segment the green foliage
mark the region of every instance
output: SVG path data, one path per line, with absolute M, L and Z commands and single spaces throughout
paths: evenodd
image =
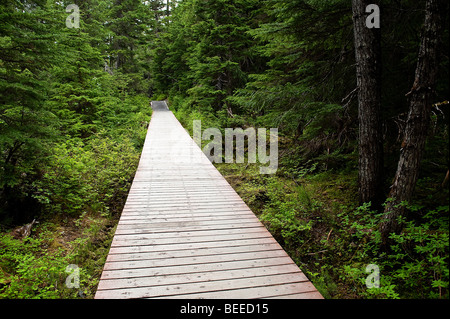
M 43 239 L 39 239 L 27 238 L 23 241 L 16 240 L 9 235 L 0 236 L 1 258 L 0 268 L 2 271 L 0 279 L 0 298 L 33 298 L 37 299 L 46 298 L 58 298 L 57 286 L 63 284 L 63 276 L 66 265 L 60 258 L 60 252 L 53 254 L 49 254 L 39 250 L 39 246 L 42 245 Z M 36 254 L 40 254 L 38 259 Z
M 0 235 L 0 298 L 31 299 L 80 298 L 92 297 L 94 293 L 108 250 L 100 239 L 107 243 L 112 237 L 112 232 L 108 235 L 105 231 L 105 226 L 109 224 L 107 220 L 87 218 L 83 215 L 79 220 L 79 227 L 86 227 L 76 240 L 66 242 L 62 246 L 60 237 L 65 232 L 55 224 L 47 223 L 39 226 L 35 234 L 22 240 L 15 239 L 9 234 Z M 66 270 L 69 265 L 77 265 L 79 273 L 79 287 L 67 287 L 66 282 L 71 272 Z
M 392 234 L 393 244 L 389 253 L 379 251 L 380 243 L 380 233 L 377 227 L 383 214 L 377 214 L 369 210 L 369 205 L 363 205 L 350 213 L 342 212 L 339 216 L 341 220 L 341 237 L 334 243 L 338 245 L 332 249 L 339 251 L 350 242 L 354 248 L 349 251 L 351 257 L 348 263 L 342 267 L 343 272 L 340 276 L 344 281 L 354 285 L 362 297 L 374 298 L 448 298 L 448 284 L 449 280 L 448 261 L 449 243 L 448 226 L 448 206 L 441 206 L 431 210 L 420 210 L 426 212 L 420 221 L 413 220 L 406 222 L 403 231 L 399 234 Z M 364 267 L 370 263 L 379 265 L 381 279 L 380 288 L 374 288 L 366 289 L 365 282 L 367 275 L 364 271 Z M 416 212 L 420 209 L 416 206 L 409 206 L 411 210 Z
M 279 125 L 281 130 L 290 132 L 295 131 L 298 125 L 314 127 L 315 121 L 320 122 L 322 115 L 317 113 L 327 113 L 332 114 L 338 111 L 337 105 L 343 97 L 335 94 L 329 88 L 329 83 L 342 81 L 353 76 L 353 69 L 349 66 L 350 60 L 342 58 L 338 61 L 332 58 L 342 46 L 343 43 L 351 43 L 352 35 L 349 31 L 351 24 L 347 1 L 315 2 L 299 0 L 297 1 L 266 1 L 265 5 L 270 18 L 267 22 L 254 29 L 250 32 L 258 42 L 258 52 L 263 56 L 269 59 L 265 72 L 250 75 L 251 80 L 244 89 L 238 90 L 232 100 L 243 106 L 247 113 L 254 116 L 263 116 L 273 112 L 276 116 L 273 124 Z M 333 120 L 327 120 L 326 125 L 332 124 Z M 342 90 L 351 83 L 347 82 Z M 320 24 L 315 23 L 320 20 Z
M 302 214 L 312 208 L 312 204 L 311 199 L 308 193 L 301 185 L 294 189 L 292 194 L 287 194 L 283 183 L 281 183 L 274 179 L 270 179 L 266 185 L 266 194 L 269 199 L 269 204 L 260 216 L 261 220 L 267 225 L 272 233 L 281 237 L 287 247 L 294 247 L 303 244 L 310 234 L 314 221 L 312 220 L 302 219 Z
M 188 0 L 182 2 L 173 10 L 171 20 L 162 36 L 157 41 L 153 54 L 153 70 L 156 89 L 163 92 L 169 92 L 172 98 L 177 95 L 187 96 L 190 106 L 201 109 L 205 114 L 210 111 L 218 112 L 224 109 L 231 114 L 237 112 L 225 97 L 232 95 L 235 89 L 243 86 L 247 80 L 247 73 L 255 67 L 251 61 L 255 56 L 252 45 L 252 38 L 247 32 L 255 24 L 259 6 L 257 2 L 252 0 L 238 0 L 232 1 L 216 0 L 212 1 L 196 0 Z
M 212 113 L 206 113 L 199 110 L 191 109 L 189 107 L 185 107 L 185 105 L 178 105 L 174 104 L 174 113 L 177 118 L 182 124 L 189 132 L 192 137 L 193 133 L 193 120 L 201 120 L 202 132 L 206 128 L 213 127 L 220 128 L 222 127 L 220 123 L 218 118 Z M 171 102 L 170 106 L 171 108 L 173 104 Z
M 45 206 L 44 210 L 50 214 L 61 213 L 72 215 L 76 215 L 85 210 L 90 210 L 102 213 L 112 210 L 117 213 L 120 208 L 116 201 L 125 195 L 128 189 L 138 161 L 139 155 L 130 139 L 124 136 L 117 142 L 105 136 L 98 135 L 93 137 L 86 143 L 72 139 L 55 146 L 54 153 L 50 158 L 48 166 L 43 169 L 43 177 L 33 183 L 37 190 L 33 196 Z
M 392 247 L 393 252 L 389 258 L 388 264 L 393 270 L 393 278 L 404 283 L 404 290 L 418 292 L 420 297 L 425 298 L 448 298 L 449 270 L 448 266 L 449 260 L 449 236 L 448 232 L 449 222 L 448 218 L 449 206 L 441 206 L 433 210 L 429 210 L 423 217 L 423 222 L 419 224 L 416 220 L 407 221 L 402 234 L 392 234 L 391 237 L 395 243 Z
M 68 29 L 64 23 L 66 17 L 65 6 L 73 2 L 33 1 L 21 2 L 9 1 L 1 8 L 0 17 L 4 22 L 0 28 L 0 42 L 2 53 L 0 64 L 0 88 L 1 92 L 0 115 L 0 218 L 23 222 L 44 212 L 78 214 L 88 207 L 104 212 L 110 204 L 118 199 L 129 181 L 139 151 L 142 146 L 150 113 L 149 100 L 143 93 L 149 86 L 135 84 L 145 78 L 144 54 L 139 63 L 129 56 L 124 60 L 120 54 L 123 45 L 131 45 L 133 51 L 144 52 L 143 43 L 130 38 L 143 33 L 150 20 L 150 12 L 138 1 L 131 1 L 138 6 L 129 9 L 123 18 L 120 9 L 127 5 L 114 6 L 114 10 L 107 10 L 113 3 L 109 0 L 79 2 L 81 17 L 80 29 Z M 124 43 L 113 41 L 109 46 L 105 43 L 111 32 L 121 33 L 133 43 Z M 128 67 L 116 67 L 117 59 Z M 109 28 L 105 23 L 108 17 L 113 18 Z M 129 24 L 125 28 L 124 22 L 132 20 L 139 23 Z M 104 60 L 108 54 L 109 62 Z
M 25 176 L 34 170 L 42 157 L 46 155 L 46 143 L 53 138 L 56 133 L 57 119 L 50 108 L 46 107 L 43 102 L 47 95 L 48 85 L 46 81 L 45 71 L 49 66 L 49 62 L 54 56 L 55 45 L 50 35 L 52 31 L 53 18 L 39 7 L 34 10 L 21 10 L 26 5 L 19 2 L 7 1 L 0 9 L 0 20 L 2 21 L 0 29 L 0 48 L 1 52 L 0 63 L 0 183 L 0 189 L 5 187 L 11 188 L 22 185 Z M 6 23 L 6 21 L 13 21 L 13 23 Z M 19 6 L 16 11 L 15 5 Z

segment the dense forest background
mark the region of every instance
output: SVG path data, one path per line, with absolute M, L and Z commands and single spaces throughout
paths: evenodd
M 188 130 L 192 130 L 192 120 L 202 119 L 202 127 L 277 127 L 279 131 L 279 167 L 275 175 L 261 175 L 256 164 L 217 164 L 218 168 L 326 298 L 448 298 L 449 267 L 448 227 L 449 109 L 449 4 L 445 1 L 425 0 L 373 1 L 381 8 L 381 28 L 377 30 L 379 74 L 377 83 L 380 151 L 376 154 L 382 161 L 377 194 L 373 202 L 365 200 L 361 163 L 361 118 L 362 99 L 355 52 L 355 4 L 347 0 L 188 0 L 178 1 L 106 0 L 2 0 L 0 11 L 0 298 L 90 298 L 94 294 L 112 236 L 137 165 L 151 113 L 149 101 L 166 99 L 177 117 Z M 440 28 L 435 53 L 436 75 L 427 100 L 426 130 L 416 130 L 425 141 L 409 199 L 397 202 L 391 197 L 400 169 L 400 162 L 414 122 L 411 113 L 420 66 L 426 64 L 421 55 L 424 39 L 432 38 L 430 19 L 426 20 L 432 3 L 439 3 Z M 81 287 L 73 290 L 64 286 L 68 264 L 79 265 L 81 273 Z M 367 289 L 365 266 L 376 263 L 380 269 L 381 287 Z M 395 217 L 400 229 L 389 233 L 388 244 L 381 227 L 392 209 L 401 213 Z M 68 28 L 66 6 L 78 4 L 80 15 L 79 28 Z M 23 236 L 17 227 L 36 220 L 30 236 Z

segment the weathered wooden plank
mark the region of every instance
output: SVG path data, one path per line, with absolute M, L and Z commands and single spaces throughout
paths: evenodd
M 187 201 L 192 202 L 207 203 L 224 202 L 224 199 L 230 199 L 230 201 L 234 202 L 242 200 L 237 194 L 228 193 L 216 193 L 210 192 L 206 193 L 199 193 L 194 195 L 190 194 L 178 194 L 167 192 L 159 194 L 140 194 L 129 199 L 128 205 L 136 203 L 143 202 L 146 204 L 150 203 L 161 204 L 167 203 L 167 201 L 172 201 L 185 202 Z M 212 201 L 207 201 L 208 197 Z
M 123 261 L 122 260 L 111 262 L 106 262 L 104 269 L 108 270 L 125 269 L 145 268 L 164 267 L 185 265 L 189 265 L 213 263 L 236 261 L 261 259 L 277 257 L 287 257 L 286 252 L 280 249 L 276 249 L 278 250 L 266 251 L 246 252 L 236 253 L 217 255 L 197 256 L 181 257 L 162 259 L 127 260 Z
M 137 287 L 120 289 L 104 290 L 98 290 L 99 297 L 104 296 L 108 298 L 147 298 L 157 296 L 172 296 L 220 291 L 221 292 L 233 289 L 251 288 L 260 287 L 268 287 L 276 285 L 286 284 L 291 286 L 295 283 L 302 283 L 296 287 L 296 292 L 305 291 L 312 291 L 316 288 L 306 280 L 300 273 L 297 277 L 292 274 L 281 274 L 259 277 L 229 279 L 197 283 L 180 283 L 172 285 L 163 285 L 147 287 Z M 295 292 L 292 288 L 290 292 Z
M 149 200 L 166 200 L 182 198 L 183 199 L 191 199 L 204 198 L 204 196 L 223 196 L 230 197 L 228 196 L 240 197 L 235 193 L 231 191 L 223 190 L 204 190 L 193 193 L 193 192 L 189 193 L 185 192 L 174 192 L 173 187 L 169 192 L 166 190 L 160 193 L 152 193 L 148 191 L 144 192 L 139 192 L 135 191 L 128 193 L 128 199 L 131 200 L 143 198 L 147 198 Z
M 229 212 L 225 211 L 221 212 L 212 213 L 208 211 L 198 213 L 192 212 L 184 212 L 174 213 L 165 211 L 167 212 L 162 212 L 154 213 L 145 212 L 138 214 L 126 214 L 121 217 L 121 221 L 126 225 L 125 221 L 131 221 L 136 220 L 139 224 L 144 220 L 151 221 L 152 225 L 156 225 L 161 224 L 186 220 L 190 219 L 202 225 L 211 225 L 215 223 L 219 224 L 240 222 L 244 222 L 247 220 L 253 221 L 258 220 L 255 216 L 249 216 L 246 211 Z M 144 224 L 143 227 L 149 227 Z
M 167 203 L 168 201 L 172 202 L 191 203 L 210 203 L 212 204 L 224 202 L 224 203 L 231 202 L 239 202 L 242 200 L 238 195 L 232 194 L 221 194 L 203 193 L 195 196 L 183 195 L 179 196 L 168 194 L 157 196 L 152 197 L 144 195 L 135 196 L 130 198 L 128 205 L 133 204 L 135 205 L 140 203 L 158 205 Z
M 163 214 L 155 215 L 142 214 L 141 216 L 137 215 L 128 216 L 119 224 L 120 228 L 131 228 L 136 226 L 129 226 L 131 225 L 135 225 L 140 228 L 174 227 L 204 226 L 235 224 L 242 224 L 259 223 L 261 224 L 257 218 L 245 215 L 234 214 L 230 214 L 215 216 L 211 214 L 196 214 L 192 215 L 186 214 L 178 214 L 182 216 L 171 215 L 170 217 L 165 218 Z M 148 218 L 148 223 L 139 223 L 139 218 Z
M 167 252 L 177 250 L 194 250 L 204 248 L 227 247 L 233 247 L 249 245 L 260 245 L 270 243 L 274 243 L 273 238 L 269 236 L 265 237 L 245 239 L 234 240 L 230 241 L 212 241 L 208 242 L 186 243 L 187 242 L 180 243 L 157 245 L 124 246 L 111 247 L 109 254 L 117 254 L 139 252 L 143 253 L 146 252 L 156 252 L 165 251 Z
M 207 225 L 199 225 L 199 222 L 195 222 L 182 222 L 170 223 L 152 224 L 148 228 L 146 227 L 133 228 L 124 226 L 125 227 L 117 228 L 115 234 L 118 235 L 139 234 L 160 233 L 188 232 L 198 231 L 213 230 L 220 230 L 242 228 L 240 229 L 258 227 L 260 226 L 259 222 L 235 223 L 230 223 Z M 212 221 L 216 223 L 218 221 Z M 176 228 L 176 231 L 173 229 Z
M 235 253 L 246 252 L 268 251 L 281 249 L 279 244 L 270 242 L 270 243 L 238 246 L 214 247 L 206 247 L 189 250 L 175 250 L 151 252 L 130 252 L 119 254 L 112 253 L 108 255 L 107 262 L 150 259 L 162 259 L 182 257 L 204 256 Z
M 244 211 L 248 211 L 248 207 L 241 205 L 232 203 L 227 207 L 226 203 L 219 205 L 221 206 L 206 203 L 202 204 L 188 204 L 179 204 L 175 203 L 171 204 L 157 206 L 153 205 L 148 205 L 128 206 L 124 213 L 136 213 L 149 212 L 154 213 L 158 212 L 173 213 L 188 211 L 193 212 L 202 212 L 206 211 L 213 212 L 218 212 L 225 211 L 234 212 L 238 211 L 240 212 Z
M 172 176 L 172 178 L 166 178 L 170 176 L 166 175 L 163 177 L 165 178 L 157 179 L 154 177 L 143 179 L 142 177 L 139 182 L 133 183 L 130 189 L 146 189 L 144 190 L 152 189 L 156 189 L 159 187 L 164 188 L 168 188 L 172 185 L 176 191 L 181 187 L 186 185 L 195 186 L 201 186 L 199 185 L 207 186 L 215 190 L 232 190 L 231 186 L 224 180 L 221 179 L 217 176 L 212 177 L 210 176 L 203 176 L 199 174 L 201 173 L 196 173 L 198 178 L 185 178 Z M 201 189 L 192 189 L 192 191 L 201 191 Z M 209 167 L 204 169 L 210 169 Z M 190 191 L 187 188 L 186 191 Z
M 111 245 L 112 247 L 125 246 L 155 245 L 175 244 L 180 243 L 198 243 L 203 242 L 226 241 L 232 241 L 242 239 L 262 238 L 267 237 L 271 237 L 270 233 L 264 232 L 258 231 L 260 232 L 254 232 L 233 234 L 229 234 L 213 236 L 199 236 L 187 237 L 151 238 L 145 238 L 145 236 L 140 237 L 135 239 L 123 238 L 125 236 L 115 236 L 113 240 Z
M 174 298 L 189 299 L 252 299 L 273 298 L 280 297 L 281 299 L 285 296 L 296 292 L 297 299 L 323 299 L 323 297 L 316 291 L 314 286 L 309 282 L 300 282 L 298 283 L 291 283 L 258 287 L 253 287 L 241 289 L 234 289 L 218 291 L 175 295 L 154 297 L 152 298 L 176 299 Z
M 249 260 L 224 262 L 189 265 L 182 265 L 167 267 L 144 268 L 109 270 L 104 270 L 101 279 L 126 278 L 153 276 L 159 276 L 180 274 L 201 273 L 214 271 L 238 269 L 251 269 L 261 267 L 292 264 L 292 260 L 288 257 L 276 257 L 272 258 Z
M 214 271 L 177 275 L 150 276 L 133 278 L 107 279 L 101 282 L 98 287 L 99 290 L 116 289 L 139 287 L 148 287 L 164 285 L 171 285 L 189 283 L 213 281 L 229 279 L 247 278 L 283 274 L 292 274 L 294 277 L 298 275 L 298 266 L 291 264 L 286 265 L 281 265 L 253 268 L 236 269 L 230 270 Z M 308 280 L 303 274 L 300 274 L 305 282 Z
M 129 240 L 131 241 L 136 240 L 146 240 L 176 238 L 180 238 L 184 239 L 188 238 L 207 237 L 214 237 L 218 236 L 227 235 L 241 234 L 245 232 L 247 234 L 259 233 L 260 234 L 268 234 L 266 229 L 261 224 L 254 227 L 247 228 L 243 229 L 237 228 L 232 229 L 216 230 L 207 230 L 189 231 L 185 232 L 174 229 L 170 232 L 156 233 L 132 234 L 115 234 L 115 238 L 126 241 Z
M 144 202 L 140 202 L 132 201 L 127 204 L 127 209 L 140 208 L 150 208 L 148 209 L 155 208 L 181 208 L 185 207 L 206 208 L 211 208 L 224 206 L 231 207 L 239 207 L 246 208 L 247 206 L 242 202 L 238 200 L 234 200 L 230 199 L 228 202 L 226 199 L 221 199 L 219 200 L 212 200 L 209 202 L 205 201 L 201 202 L 165 202 L 157 203 L 147 202 L 149 203 Z
M 118 226 L 119 229 L 123 227 L 128 228 L 134 227 L 141 228 L 149 228 L 153 225 L 156 227 L 164 227 L 170 225 L 177 227 L 181 224 L 185 222 L 186 226 L 193 225 L 207 225 L 204 223 L 209 223 L 213 224 L 215 221 L 218 225 L 220 222 L 229 223 L 245 223 L 256 222 L 257 219 L 243 215 L 231 215 L 231 214 L 216 216 L 211 216 L 211 214 L 195 215 L 180 214 L 182 217 L 173 216 L 165 218 L 159 215 L 148 217 L 148 215 L 142 215 L 142 218 L 147 218 L 146 223 L 139 223 L 139 216 L 134 215 L 120 222 Z
M 240 222 L 255 221 L 255 218 L 250 216 L 235 214 L 228 214 L 224 215 L 214 216 L 210 214 L 205 214 L 201 215 L 197 214 L 191 215 L 181 214 L 180 213 L 181 217 L 173 216 L 165 218 L 160 215 L 152 215 L 149 218 L 148 215 L 142 215 L 141 218 L 145 219 L 145 222 L 139 222 L 139 216 L 134 215 L 122 220 L 119 224 L 119 226 L 134 225 L 133 227 L 141 227 L 145 228 L 151 225 L 162 225 L 165 223 L 169 223 L 196 222 L 200 223 L 203 221 L 209 221 Z
M 220 213 L 237 214 L 236 213 L 249 215 L 247 207 L 229 207 L 224 206 L 220 207 L 215 207 L 197 208 L 193 209 L 188 207 L 186 208 L 182 208 L 175 210 L 168 208 L 153 208 L 155 209 L 142 208 L 131 210 L 124 210 L 123 213 L 125 215 L 140 215 L 144 213 L 155 214 L 155 215 L 160 214 L 182 214 L 189 213 L 194 214 L 213 213 L 217 215 Z

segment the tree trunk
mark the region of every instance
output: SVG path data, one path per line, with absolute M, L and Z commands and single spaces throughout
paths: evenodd
M 367 28 L 366 23 L 367 14 L 366 7 L 374 0 L 353 0 L 352 3 L 354 32 L 358 101 L 359 137 L 359 195 L 360 203 L 371 202 L 374 208 L 380 208 L 383 197 L 382 187 L 383 167 L 383 147 L 382 130 L 381 107 L 381 69 L 380 28 Z
M 415 79 L 410 92 L 406 94 L 409 98 L 410 106 L 403 140 L 400 151 L 400 156 L 395 177 L 389 196 L 392 200 L 385 207 L 385 215 L 380 226 L 383 246 L 387 248 L 390 233 L 400 233 L 402 224 L 398 221 L 399 217 L 405 217 L 408 209 L 399 203 L 410 201 L 418 178 L 419 168 L 423 153 L 427 136 L 432 103 L 432 99 L 438 70 L 438 50 L 442 19 L 443 5 L 443 0 L 427 0 L 426 5 L 424 29 L 421 38 L 421 42 L 415 74 Z

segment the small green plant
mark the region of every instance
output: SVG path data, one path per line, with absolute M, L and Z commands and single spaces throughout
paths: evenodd
M 268 204 L 261 215 L 260 218 L 268 227 L 271 232 L 283 240 L 285 246 L 292 247 L 300 245 L 308 238 L 313 227 L 314 221 L 310 219 L 302 217 L 302 213 L 311 207 L 311 198 L 304 188 L 301 186 L 294 187 L 294 193 L 286 193 L 285 183 L 275 178 L 269 178 L 266 185 L 267 195 L 269 199 Z

